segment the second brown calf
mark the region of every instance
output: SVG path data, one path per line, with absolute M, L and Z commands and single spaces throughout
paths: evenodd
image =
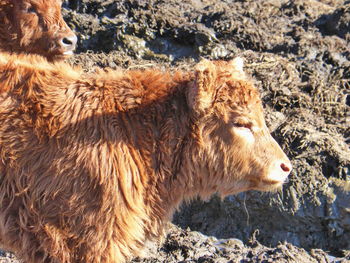
M 62 59 L 73 54 L 76 47 L 77 40 L 76 36 L 67 25 L 63 19 L 61 12 L 62 0 L 0 0 L 0 50 L 18 53 L 33 53 L 42 55 L 46 57 L 50 60 L 57 60 Z

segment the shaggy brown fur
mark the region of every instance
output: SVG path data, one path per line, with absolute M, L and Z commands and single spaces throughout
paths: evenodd
M 222 195 L 233 194 L 250 189 L 271 190 L 281 186 L 283 182 L 268 178 L 277 160 L 280 172 L 288 175 L 290 168 L 289 160 L 270 135 L 265 125 L 258 92 L 246 78 L 236 62 L 217 62 L 203 61 L 198 64 L 194 72 L 161 72 L 156 70 L 134 71 L 103 71 L 88 75 L 63 63 L 50 64 L 36 56 L 18 56 L 2 54 L 0 58 L 0 159 L 0 242 L 2 247 L 13 251 L 27 263 L 37 263 L 122 262 L 131 255 L 138 253 L 145 240 L 159 236 L 163 226 L 181 202 L 196 197 L 207 198 L 216 192 Z M 254 141 L 247 141 L 241 132 L 253 135 Z
M 19 53 L 23 52 L 39 54 L 45 56 L 51 60 L 61 59 L 67 55 L 70 55 L 75 48 L 77 39 L 75 35 L 70 29 L 64 21 L 61 14 L 61 0 L 0 0 L 0 50 Z

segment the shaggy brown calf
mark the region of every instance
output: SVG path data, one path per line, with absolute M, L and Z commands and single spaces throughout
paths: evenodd
M 0 50 L 19 53 L 22 52 L 39 54 L 45 56 L 51 60 L 61 59 L 72 54 L 76 46 L 77 38 L 64 21 L 61 14 L 61 0 L 0 0 Z
M 0 242 L 2 247 L 13 251 L 27 263 L 37 263 L 122 262 L 131 255 L 138 253 L 146 239 L 157 237 L 161 234 L 163 226 L 181 202 L 196 197 L 207 198 L 216 192 L 224 196 L 251 189 L 267 191 L 280 187 L 290 172 L 292 164 L 269 133 L 264 121 L 262 107 L 258 92 L 244 75 L 240 58 L 229 62 L 217 62 L 203 61 L 197 65 L 193 73 L 177 72 L 172 74 L 155 70 L 135 71 L 105 71 L 87 75 L 63 63 L 50 64 L 35 56 L 9 56 L 2 54 L 0 58 L 0 159 Z

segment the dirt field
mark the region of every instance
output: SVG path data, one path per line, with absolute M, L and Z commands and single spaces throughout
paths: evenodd
M 139 67 L 165 66 L 191 68 L 200 58 L 225 59 L 241 56 L 246 61 L 245 69 L 255 80 L 261 92 L 269 126 L 274 136 L 292 160 L 294 168 L 289 181 L 280 192 L 268 194 L 249 192 L 226 198 L 223 202 L 216 197 L 207 202 L 196 201 L 183 207 L 175 216 L 173 222 L 180 227 L 171 226 L 169 232 L 162 245 L 151 244 L 146 257 L 136 259 L 132 262 L 342 262 L 350 262 L 350 1 L 332 0 L 260 0 L 181 0 L 71 0 L 65 3 L 64 13 L 66 21 L 79 35 L 79 51 L 70 61 L 92 71 L 93 66 L 130 68 Z M 13 262 L 9 254 L 0 254 L 0 262 Z

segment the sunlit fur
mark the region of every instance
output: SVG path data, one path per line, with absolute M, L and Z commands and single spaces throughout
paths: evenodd
M 20 52 L 33 53 L 45 56 L 51 60 L 61 59 L 64 51 L 58 43 L 62 37 L 74 35 L 63 19 L 61 12 L 62 0 L 0 0 L 0 50 L 19 53 Z
M 278 159 L 289 161 L 269 134 L 264 123 L 261 104 L 257 91 L 234 62 L 212 62 L 204 60 L 198 64 L 193 72 L 163 72 L 156 69 L 124 71 L 101 70 L 94 73 L 86 74 L 63 63 L 49 64 L 42 57 L 1 54 L 0 62 L 0 246 L 14 252 L 27 263 L 39 263 L 122 262 L 130 256 L 139 253 L 146 239 L 152 239 L 161 235 L 164 223 L 168 221 L 180 203 L 198 196 L 204 199 L 218 191 L 222 196 L 250 189 L 272 190 L 281 184 L 265 181 L 271 163 Z M 236 135 L 234 125 L 238 121 L 253 121 L 257 131 L 254 144 L 244 142 L 244 138 Z

